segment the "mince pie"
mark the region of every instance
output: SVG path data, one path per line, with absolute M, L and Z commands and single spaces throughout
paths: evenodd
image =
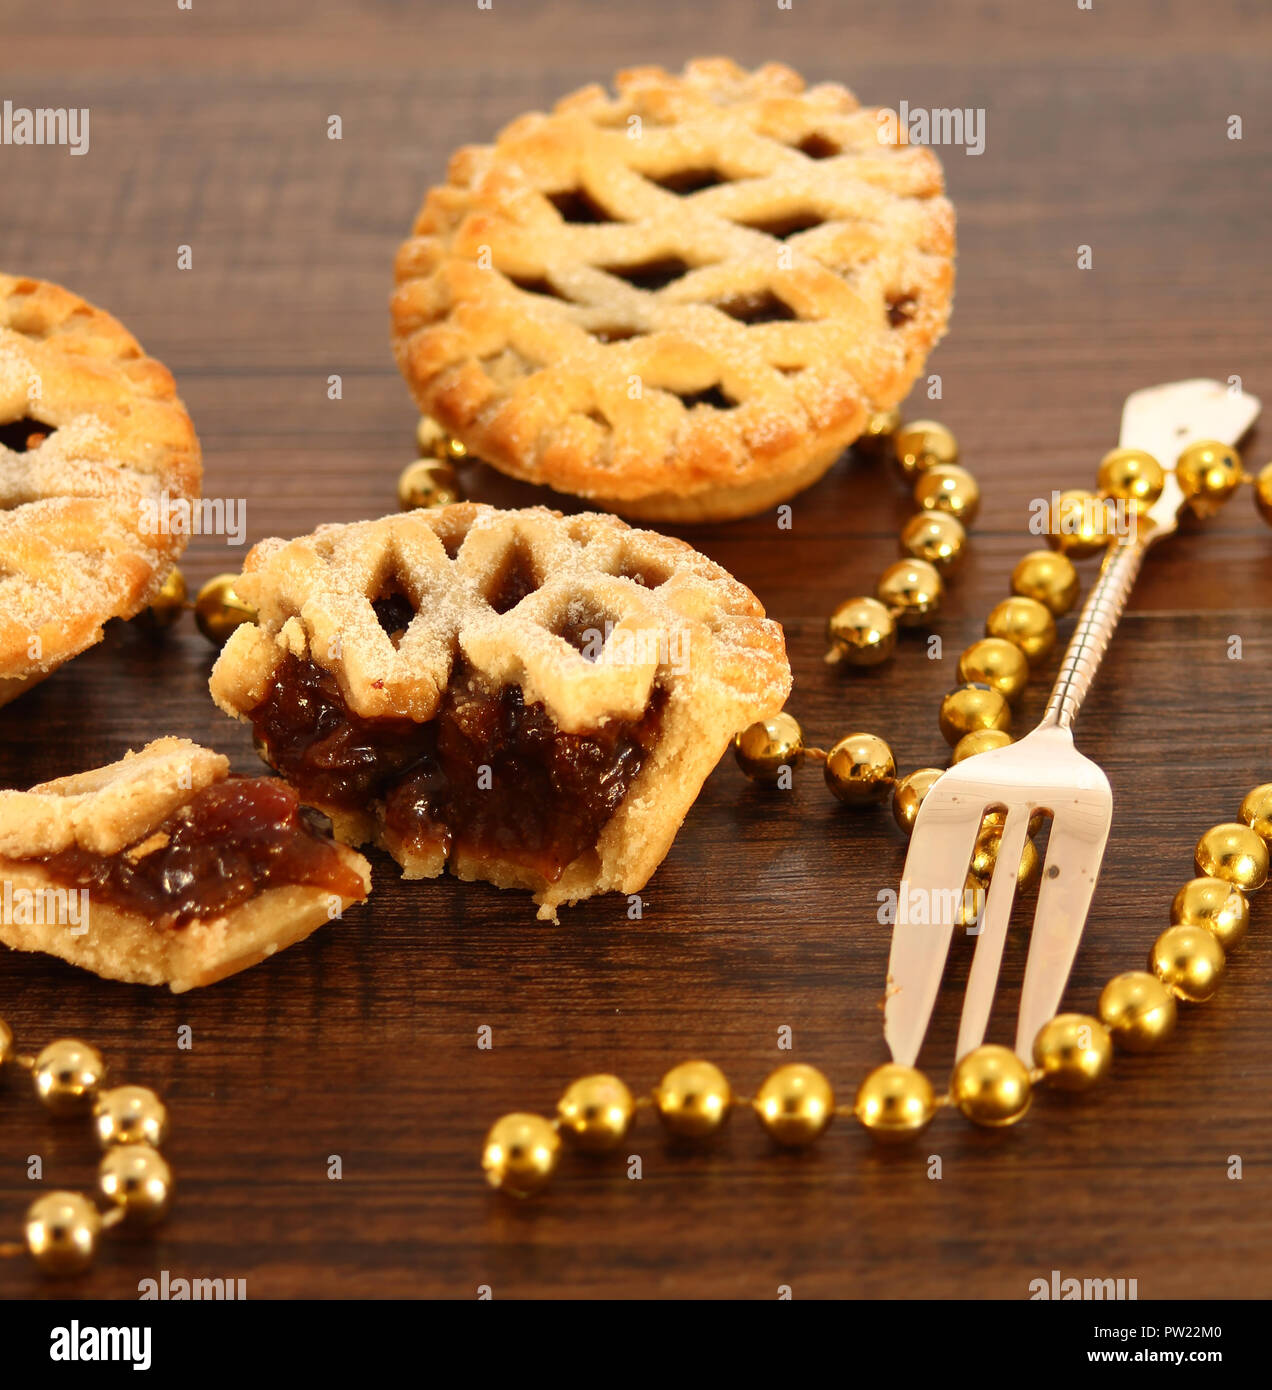
M 510 512 L 467 503 L 353 524 L 325 526 L 301 540 L 266 540 L 252 550 L 235 589 L 260 615 L 234 632 L 212 672 L 211 691 L 220 707 L 253 725 L 261 755 L 352 844 L 375 842 L 394 855 L 408 879 L 453 874 L 533 891 L 542 917 L 555 919 L 557 907 L 608 890 L 637 892 L 661 862 L 700 787 L 737 730 L 780 709 L 791 685 L 782 632 L 747 588 L 687 545 L 594 513 L 568 517 L 540 508 Z
M 447 182 L 430 192 L 397 259 L 392 331 L 398 363 L 419 406 L 479 457 L 512 476 L 578 495 L 635 518 L 683 521 L 729 518 L 761 511 L 815 482 L 876 411 L 903 398 L 947 324 L 953 282 L 954 220 L 937 159 L 835 83 L 806 88 L 797 73 L 774 63 L 750 72 L 717 58 L 692 62 L 680 76 L 647 66 L 618 74 L 616 96 L 593 84 L 504 128 L 492 146 L 463 147 L 451 160 Z
M 201 477 L 200 451 L 194 429 L 166 368 L 149 357 L 117 320 L 55 284 L 0 274 L 0 706 L 100 639 L 107 619 L 132 617 L 150 602 L 186 543 L 189 526 L 179 511 L 198 497 Z
M 303 809 L 294 790 L 278 778 L 229 776 L 227 759 L 182 738 L 163 738 L 111 765 L 33 787 L 28 792 L 0 791 L 0 939 L 15 949 L 46 951 L 107 978 L 150 984 L 168 984 L 174 993 L 214 982 L 290 946 L 368 895 L 370 868 L 359 854 L 334 840 L 316 816 Z

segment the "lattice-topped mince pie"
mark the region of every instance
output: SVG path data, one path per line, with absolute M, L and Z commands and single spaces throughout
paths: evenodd
M 451 159 L 447 183 L 431 190 L 397 259 L 393 325 L 396 358 L 419 406 L 481 458 L 516 477 L 582 496 L 632 517 L 686 521 L 735 517 L 762 510 L 816 481 L 876 411 L 903 398 L 946 325 L 953 285 L 954 221 L 938 161 L 928 149 L 889 142 L 906 136 L 835 83 L 806 88 L 797 73 L 773 63 L 748 73 L 726 59 L 693 61 L 679 77 L 649 66 L 618 74 L 615 97 L 593 85 L 505 127 L 493 146 L 464 147 Z
M 294 790 L 276 777 L 230 777 L 226 758 L 181 738 L 163 738 L 111 765 L 32 787 L 28 792 L 0 791 L 0 939 L 15 949 L 46 951 L 107 978 L 186 989 L 214 982 L 291 945 L 368 895 L 370 869 L 361 856 L 333 839 L 316 818 L 302 808 Z
M 595 513 L 568 517 L 540 508 L 509 512 L 466 503 L 353 524 L 329 526 L 296 541 L 266 540 L 252 550 L 235 590 L 258 610 L 258 624 L 236 628 L 212 672 L 211 691 L 221 708 L 253 724 L 261 754 L 351 843 L 377 842 L 397 859 L 408 879 L 437 876 L 447 865 L 459 877 L 532 890 L 542 917 L 555 918 L 557 907 L 607 890 L 638 891 L 662 860 L 702 784 L 736 730 L 781 708 L 791 684 L 782 633 L 748 589 L 689 546 Z
M 116 319 L 59 286 L 0 273 L 0 706 L 100 639 L 107 619 L 133 617 L 151 600 L 186 543 L 188 526 L 170 525 L 171 507 L 197 499 L 201 477 L 200 451 L 194 429 L 166 368 L 149 357 Z

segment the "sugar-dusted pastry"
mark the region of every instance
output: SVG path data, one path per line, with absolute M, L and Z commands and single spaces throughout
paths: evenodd
M 742 516 L 767 508 L 816 481 L 874 413 L 904 397 L 946 326 L 953 285 L 954 220 L 937 159 L 929 149 L 898 143 L 897 125 L 835 83 L 806 87 L 796 72 L 774 63 L 749 72 L 724 59 L 692 61 L 680 76 L 647 66 L 619 73 L 614 96 L 594 84 L 509 124 L 490 146 L 463 147 L 451 160 L 446 183 L 431 190 L 397 259 L 392 314 L 396 359 L 419 407 L 495 468 L 637 518 L 688 521 Z
M 137 341 L 111 316 L 58 285 L 0 273 L 0 706 L 100 639 L 107 619 L 133 617 L 152 599 L 186 543 L 190 526 L 183 512 L 199 494 L 201 470 L 199 442 L 167 368 L 145 355 Z
M 359 854 L 337 842 L 302 808 L 295 792 L 278 778 L 230 776 L 226 758 L 181 738 L 162 738 L 110 765 L 20 791 L 0 791 L 0 940 L 16 949 L 45 951 L 111 979 L 170 986 L 174 993 L 212 983 L 290 946 L 368 895 L 370 868 Z
M 377 842 L 397 859 L 408 879 L 436 876 L 447 866 L 459 877 L 532 890 L 542 917 L 555 918 L 557 907 L 609 890 L 637 892 L 661 862 L 703 782 L 737 730 L 780 709 L 791 685 L 782 632 L 747 588 L 687 545 L 595 513 L 568 517 L 540 508 L 509 512 L 467 503 L 321 529 L 296 541 L 266 540 L 252 550 L 235 589 L 260 615 L 234 632 L 213 669 L 210 688 L 220 708 L 252 723 L 262 755 L 351 843 Z

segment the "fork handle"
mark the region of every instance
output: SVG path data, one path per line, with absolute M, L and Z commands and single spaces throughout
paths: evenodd
M 1123 611 L 1147 550 L 1147 539 L 1141 535 L 1118 542 L 1107 554 L 1098 579 L 1085 604 L 1068 646 L 1041 725 L 1070 728 L 1098 670 Z

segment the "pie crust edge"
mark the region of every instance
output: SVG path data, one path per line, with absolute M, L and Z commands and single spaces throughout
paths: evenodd
M 202 474 L 201 451 L 195 430 L 167 367 L 146 354 L 132 334 L 113 316 L 58 284 L 0 272 L 0 369 L 0 416 L 41 418 L 59 431 L 72 424 L 88 430 L 92 443 L 86 453 L 100 469 L 103 482 L 131 470 L 154 475 L 173 501 L 193 502 L 199 497 Z M 147 535 L 138 527 L 137 494 L 126 494 L 121 483 L 117 494 L 92 492 L 43 495 L 0 512 L 0 553 L 29 580 L 16 609 L 0 610 L 0 707 L 100 640 L 105 621 L 133 617 L 152 600 L 189 539 L 176 528 Z M 57 575 L 60 557 L 71 550 L 95 557 L 87 581 L 68 594 L 63 588 L 42 596 L 41 580 Z M 30 656 L 30 641 L 39 636 L 40 655 Z

